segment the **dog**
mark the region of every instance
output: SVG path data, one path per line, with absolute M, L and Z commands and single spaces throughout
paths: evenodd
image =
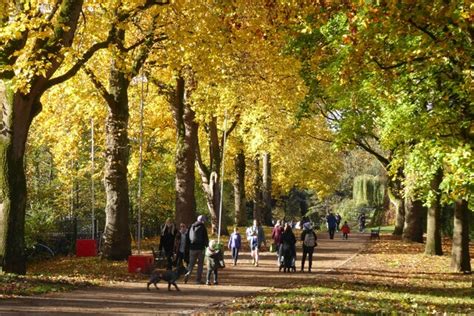
M 164 271 L 156 269 L 153 271 L 147 284 L 147 288 L 148 292 L 150 289 L 150 285 L 153 284 L 158 291 L 159 289 L 157 283 L 161 280 L 168 282 L 168 291 L 171 291 L 171 284 L 172 286 L 173 284 L 177 291 L 181 291 L 180 290 L 176 283 L 180 276 L 187 273 L 187 269 L 185 267 L 181 266 L 175 270 L 168 270 Z

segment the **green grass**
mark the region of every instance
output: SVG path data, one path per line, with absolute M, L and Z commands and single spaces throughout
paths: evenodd
M 443 293 L 432 291 L 428 293 L 402 293 L 387 287 L 369 287 L 362 285 L 330 283 L 326 285 L 311 286 L 274 293 L 264 293 L 247 302 L 229 307 L 235 311 L 246 311 L 263 312 L 268 311 L 285 313 L 289 312 L 306 313 L 310 312 L 356 314 L 388 314 L 396 312 L 421 314 L 446 312 L 451 313 L 474 313 L 474 299 L 471 291 L 466 290 L 465 296 L 459 295 L 452 297 L 447 296 Z

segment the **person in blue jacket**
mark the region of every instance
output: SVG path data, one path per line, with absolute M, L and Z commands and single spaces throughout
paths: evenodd
M 337 227 L 337 220 L 333 213 L 329 213 L 326 218 L 329 235 L 330 239 L 334 239 L 334 235 Z
M 228 247 L 232 254 L 233 263 L 234 267 L 237 263 L 239 253 L 241 246 L 241 236 L 238 231 L 238 227 L 235 227 L 233 232 L 230 236 L 228 244 Z

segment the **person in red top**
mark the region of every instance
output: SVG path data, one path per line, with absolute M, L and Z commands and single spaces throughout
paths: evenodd
M 281 222 L 282 221 L 278 220 L 274 227 L 272 231 L 272 235 L 273 243 L 275 244 L 277 256 L 278 256 L 277 266 L 280 266 L 280 252 L 281 238 L 283 231 L 283 227 L 281 226 Z
M 348 240 L 346 239 L 348 239 L 348 235 L 350 232 L 350 228 L 347 222 L 348 221 L 345 221 L 343 227 L 342 225 L 341 230 L 343 234 L 342 239 Z

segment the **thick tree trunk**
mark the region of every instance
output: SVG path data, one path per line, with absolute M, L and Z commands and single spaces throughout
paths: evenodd
M 402 189 L 402 184 L 400 179 L 393 180 L 389 179 L 387 183 L 387 193 L 391 203 L 394 205 L 395 211 L 395 226 L 393 234 L 397 236 L 401 236 L 403 232 L 405 221 L 405 203 L 404 199 L 402 195 L 403 190 Z
M 271 166 L 271 159 L 269 153 L 264 153 L 263 158 L 263 188 L 262 195 L 263 209 L 262 207 L 263 215 L 263 224 L 268 226 L 272 226 L 272 189 Z
M 410 198 L 406 198 L 405 203 L 405 223 L 402 236 L 403 240 L 407 241 L 423 243 L 423 220 L 426 216 L 426 209 L 423 205 L 423 202 L 419 200 L 414 200 Z
M 246 171 L 245 155 L 243 151 L 241 151 L 235 156 L 234 161 L 235 170 L 234 191 L 235 217 L 234 221 L 237 226 L 243 226 L 247 225 L 246 207 L 245 188 L 245 169 Z
M 260 159 L 258 155 L 257 155 L 254 160 L 254 169 L 255 174 L 253 188 L 254 186 L 254 200 L 253 219 L 255 219 L 261 222 L 262 222 L 262 206 L 263 202 L 262 189 L 262 176 L 260 172 Z
M 114 63 L 111 68 L 110 79 L 110 93 L 111 99 L 108 100 L 109 112 L 106 121 L 105 166 L 104 182 L 106 197 L 106 208 L 105 206 L 106 220 L 104 234 L 104 240 L 102 252 L 102 257 L 111 260 L 126 260 L 131 253 L 131 240 L 129 222 L 129 207 L 130 209 L 128 182 L 127 178 L 129 154 L 128 127 L 129 112 L 128 103 L 128 91 L 129 81 L 126 74 L 116 68 Z
M 441 169 L 439 169 L 431 182 L 431 190 L 436 192 L 436 197 L 428 209 L 427 224 L 427 234 L 426 239 L 425 254 L 430 255 L 442 255 L 443 253 L 442 249 L 441 230 L 441 210 L 440 199 L 439 186 L 441 183 L 443 175 Z
M 195 172 L 196 150 L 198 125 L 194 121 L 195 114 L 186 100 L 187 95 L 186 90 L 186 83 L 183 77 L 177 78 L 177 85 L 175 91 L 175 95 L 170 103 L 176 127 L 177 140 L 175 158 L 176 175 L 175 182 L 176 193 L 175 202 L 175 219 L 176 223 L 184 223 L 189 226 L 195 221 L 196 217 L 195 182 Z
M 468 207 L 468 202 L 465 200 L 457 200 L 455 205 L 454 216 L 454 221 L 453 240 L 451 260 L 451 267 L 455 272 L 459 272 L 470 273 L 471 269 L 469 247 L 469 221 L 470 211 Z
M 23 162 L 28 131 L 32 120 L 36 113 L 31 97 L 12 92 L 9 80 L 1 80 L 0 85 L 0 105 L 2 109 L 1 114 L 0 151 L 0 262 L 3 272 L 22 274 L 26 274 L 26 260 L 24 250 L 25 245 L 24 232 L 26 200 L 27 190 Z

